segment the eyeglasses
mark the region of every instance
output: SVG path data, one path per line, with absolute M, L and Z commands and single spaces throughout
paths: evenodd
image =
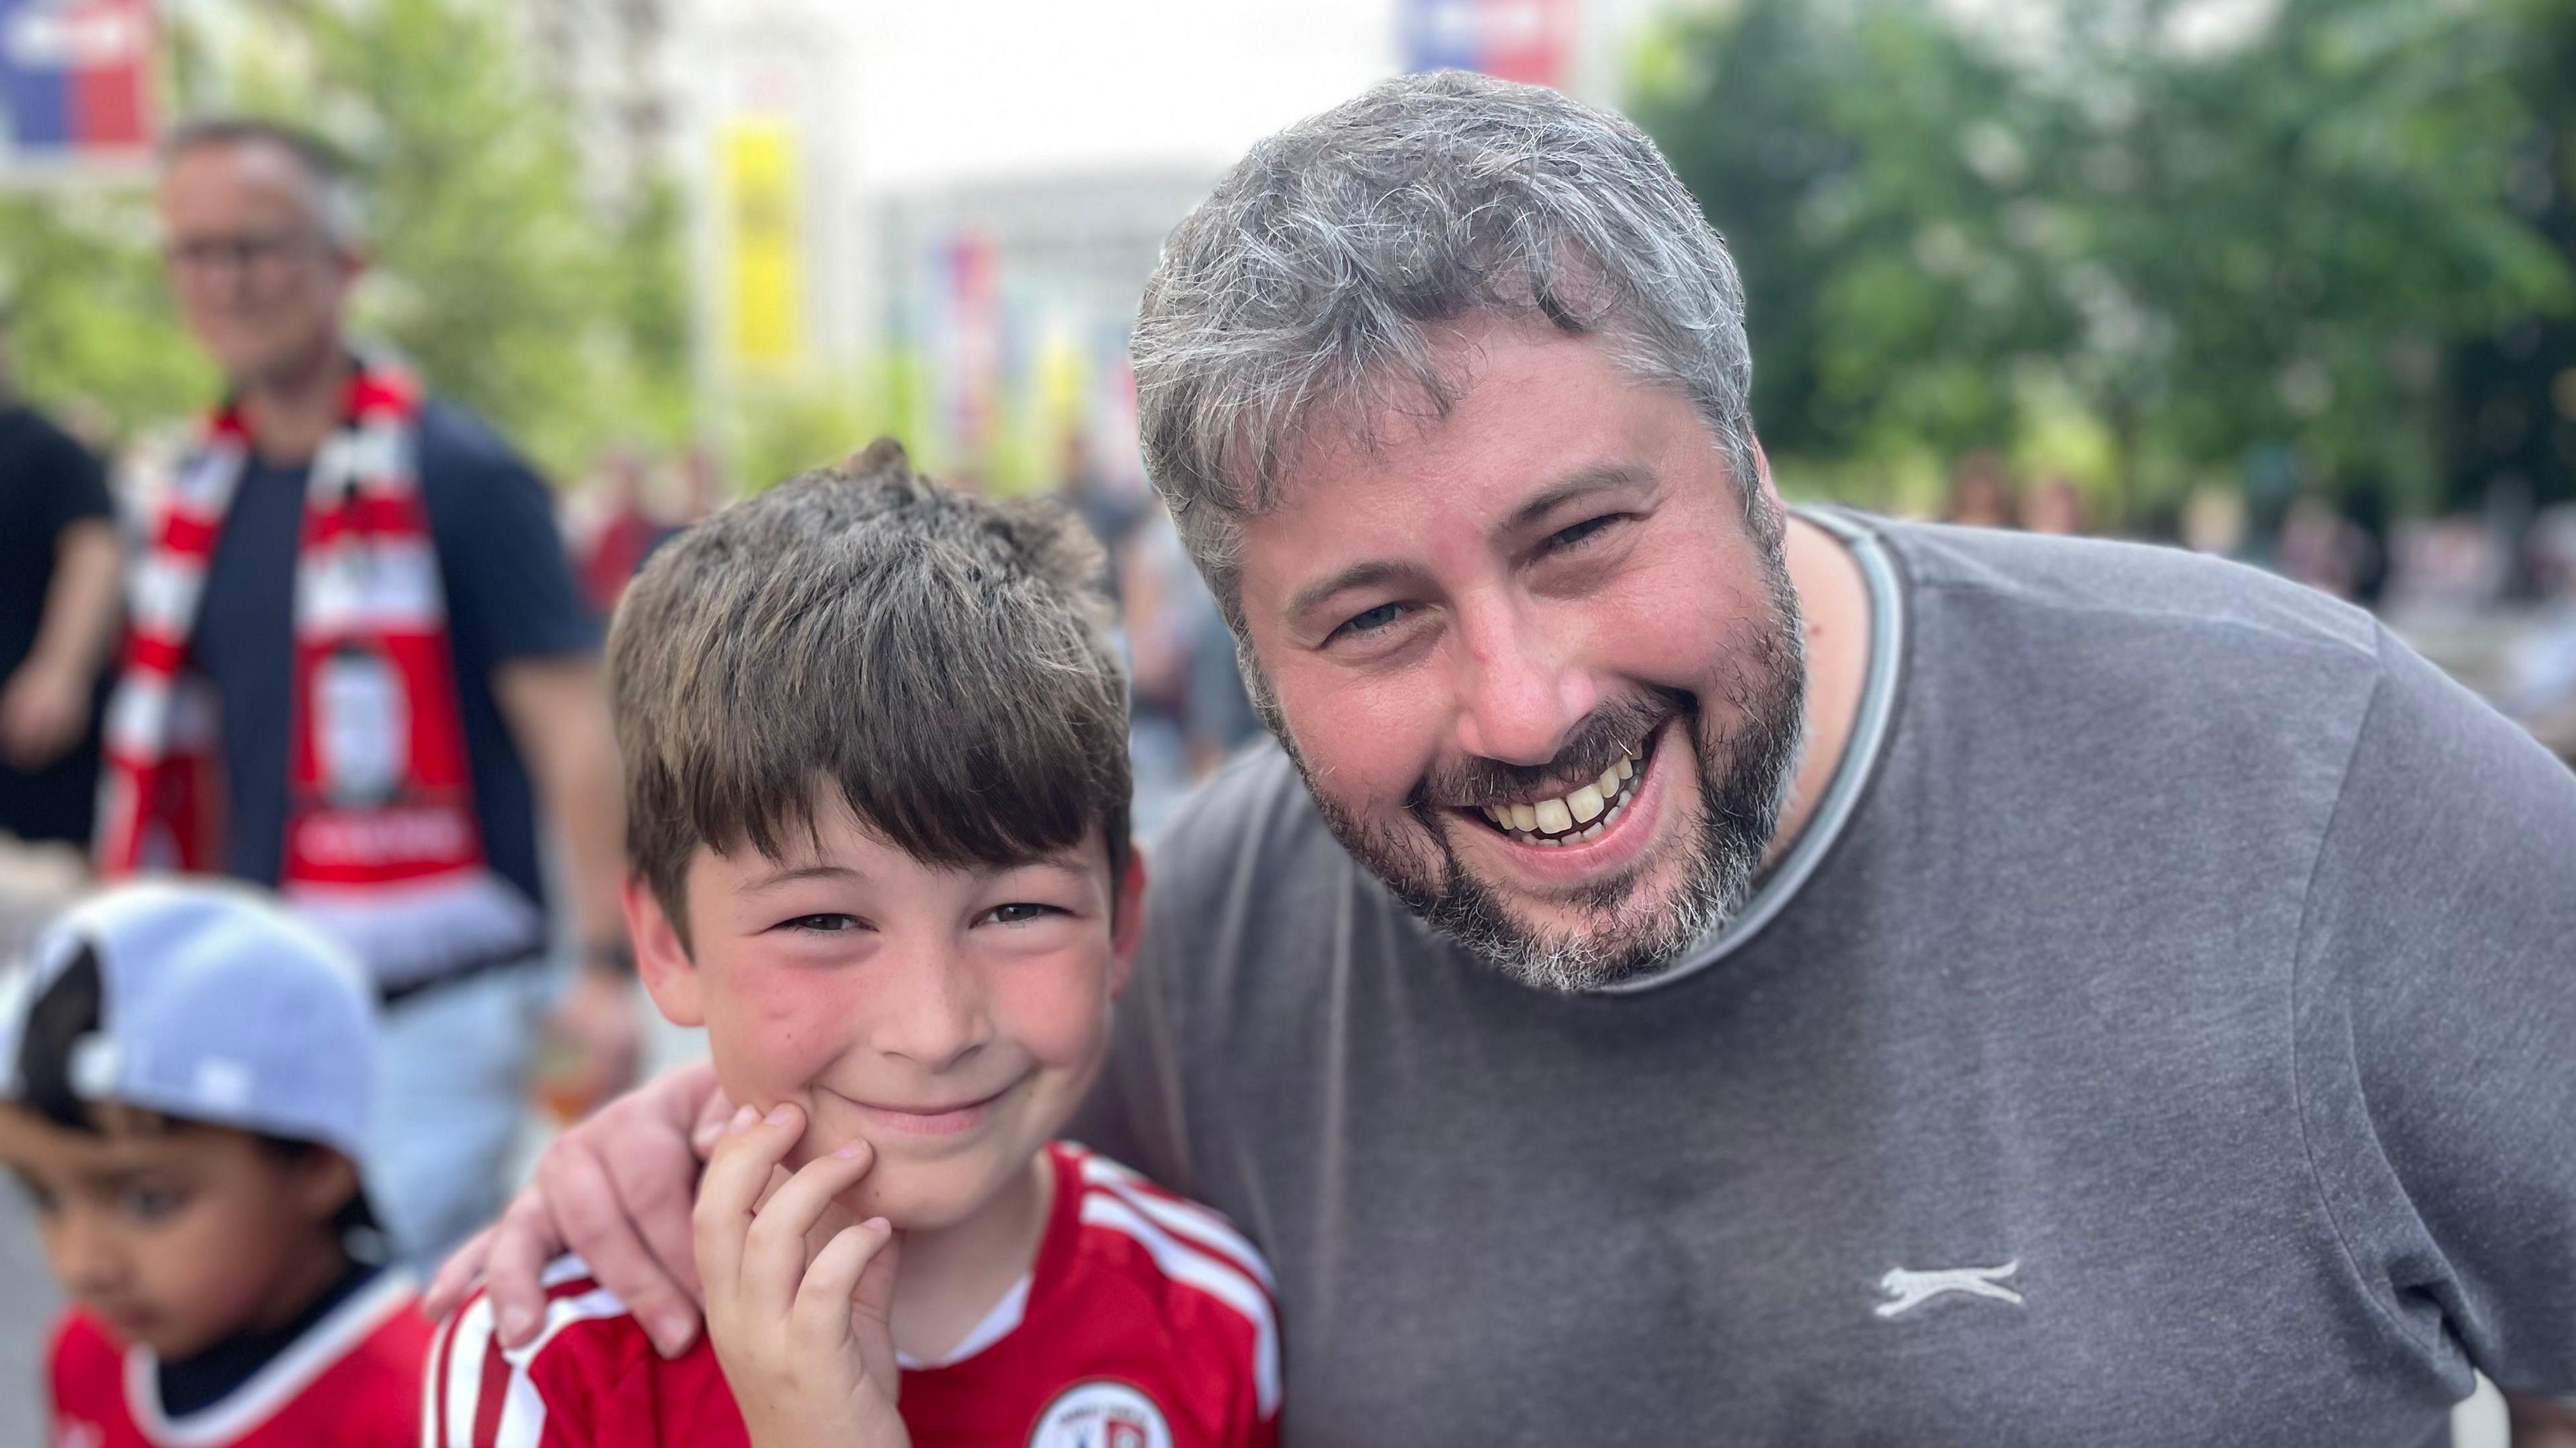
M 173 240 L 165 245 L 163 253 L 167 266 L 186 277 L 203 277 L 228 272 L 270 272 L 310 250 L 319 239 L 309 230 L 296 230 L 275 233 L 193 237 Z

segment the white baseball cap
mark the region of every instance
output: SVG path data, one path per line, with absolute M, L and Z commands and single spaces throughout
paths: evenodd
M 366 1133 L 373 1077 L 374 1003 L 358 964 L 343 950 L 249 887 L 199 879 L 131 883 L 93 897 L 53 920 L 38 936 L 28 976 L 0 1007 L 0 1075 L 12 1099 L 27 1097 L 22 1044 L 31 1014 L 78 961 L 93 961 L 99 987 L 95 1026 L 71 1044 L 65 1072 L 72 1095 L 85 1102 L 115 1102 L 192 1121 L 329 1146 L 359 1162 Z

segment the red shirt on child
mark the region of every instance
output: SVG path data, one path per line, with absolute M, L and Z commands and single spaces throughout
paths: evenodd
M 1247 1242 L 1217 1213 L 1163 1191 L 1103 1157 L 1061 1142 L 1048 1148 L 1057 1188 L 1032 1273 L 941 1364 L 905 1364 L 898 1404 L 915 1448 L 998 1445 L 1034 1448 L 1267 1448 L 1276 1443 L 1279 1401 L 1278 1345 L 1269 1269 Z M 503 1351 L 492 1340 L 491 1308 L 479 1292 L 438 1334 L 431 1363 L 431 1448 L 745 1448 L 748 1439 L 715 1355 L 703 1335 L 679 1360 L 663 1361 L 625 1307 L 568 1257 L 546 1273 L 550 1302 L 540 1334 L 525 1350 Z
M 173 1419 L 161 1407 L 155 1360 L 146 1349 L 124 1346 L 92 1318 L 74 1311 L 59 1324 L 51 1351 L 52 1441 L 59 1448 L 396 1448 L 421 1439 L 423 1369 L 433 1327 L 418 1311 L 415 1286 L 406 1275 L 387 1271 L 354 1292 L 223 1399 Z

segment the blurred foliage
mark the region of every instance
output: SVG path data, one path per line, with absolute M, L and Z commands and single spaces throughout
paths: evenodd
M 2517 159 L 2544 127 L 2525 88 L 2499 82 L 2525 54 L 2536 6 L 2381 0 L 2240 0 L 2240 34 L 2207 36 L 2208 0 L 2037 0 L 2046 41 L 2018 47 L 1904 0 L 1744 0 L 1673 21 L 1642 50 L 1631 106 L 1736 250 L 1750 297 L 1758 424 L 1783 466 L 1851 487 L 1873 472 L 1923 478 L 1928 461 L 1991 445 L 2082 476 L 2108 511 L 2132 519 L 2206 477 L 2237 477 L 2256 454 L 2283 454 L 2300 479 L 2420 504 L 2441 486 L 2445 367 L 2457 346 L 2531 314 L 2564 314 L 2572 297 L 2567 259 L 2514 195 Z
M 192 32 L 188 11 L 171 14 L 173 87 L 181 114 L 222 110 L 277 116 L 318 132 L 347 155 L 364 184 L 372 268 L 356 299 L 355 330 L 390 342 L 436 389 L 484 415 L 558 477 L 571 477 L 609 441 L 680 442 L 691 432 L 690 303 L 680 200 L 667 179 L 645 175 L 614 199 L 596 196 L 573 145 L 565 99 L 542 83 L 511 9 L 499 0 L 373 0 L 366 5 L 274 0 L 246 11 L 250 32 L 211 37 Z M 29 392 L 53 400 L 90 399 L 126 429 L 205 407 L 216 385 L 178 330 L 158 272 L 148 199 L 137 186 L 10 199 L 0 258 L 25 316 L 17 348 Z
M 564 102 L 534 74 L 529 49 L 500 0 L 379 0 L 355 6 L 316 1 L 286 7 L 310 52 L 310 67 L 253 104 L 303 118 L 347 148 L 366 180 L 375 272 L 360 309 L 360 326 L 387 337 L 438 389 L 486 416 L 555 473 L 568 475 L 611 439 L 678 440 L 688 428 L 688 298 L 677 203 L 652 177 L 619 203 L 588 197 Z
M 769 383 L 744 389 L 730 412 L 738 474 L 753 492 L 772 486 L 809 469 L 842 461 L 878 435 L 898 430 L 881 404 L 882 390 L 848 379 Z
M 14 386 L 38 404 L 63 412 L 84 430 L 119 437 L 203 407 L 217 386 L 212 372 L 183 331 L 162 277 L 148 197 L 134 186 L 98 192 L 51 188 L 0 197 L 0 296 L 10 304 Z

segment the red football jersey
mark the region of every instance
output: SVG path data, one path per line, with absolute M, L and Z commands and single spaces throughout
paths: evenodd
M 222 1400 L 174 1419 L 162 1411 L 152 1353 L 119 1343 L 97 1322 L 77 1312 L 66 1316 L 57 1329 L 51 1355 L 53 1443 L 62 1448 L 386 1448 L 417 1443 L 422 1436 L 424 1366 L 433 1327 L 417 1310 L 415 1284 L 404 1274 L 387 1271 L 365 1285 Z
M 930 1365 L 905 1361 L 898 1404 L 916 1448 L 974 1444 L 978 1448 L 1269 1448 L 1276 1443 L 1280 1389 L 1272 1281 L 1266 1263 L 1223 1218 L 1077 1146 L 1051 1145 L 1056 1196 L 1032 1271 L 945 1360 Z M 744 1448 L 748 1438 L 716 1357 L 703 1335 L 682 1358 L 664 1362 L 621 1303 L 568 1257 L 546 1273 L 550 1301 L 540 1333 L 525 1350 L 502 1350 L 493 1343 L 490 1306 L 480 1293 L 438 1332 L 431 1361 L 430 1448 Z

